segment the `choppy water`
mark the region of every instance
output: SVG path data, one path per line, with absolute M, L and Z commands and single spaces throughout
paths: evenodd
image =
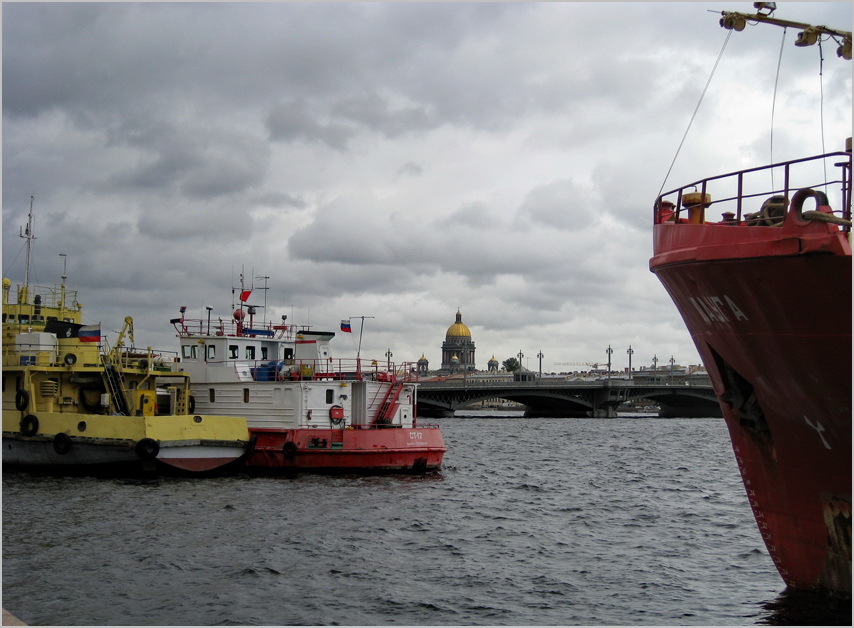
M 526 419 L 518 418 L 460 418 L 440 420 L 448 448 L 442 473 L 428 476 L 332 477 L 320 476 L 142 480 L 50 477 L 10 472 L 3 476 L 3 606 L 30 624 L 79 625 L 714 625 L 769 623 L 850 623 L 850 603 L 823 614 L 803 600 L 788 597 L 756 529 L 740 482 L 722 419 Z

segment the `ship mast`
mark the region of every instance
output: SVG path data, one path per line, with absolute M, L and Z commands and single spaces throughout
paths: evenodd
M 838 44 L 837 55 L 847 60 L 852 60 L 852 33 L 848 31 L 833 29 L 823 26 L 814 26 L 809 24 L 780 19 L 772 17 L 772 13 L 776 10 L 776 2 L 754 2 L 754 6 L 757 10 L 757 14 L 750 14 L 722 11 L 721 15 L 720 24 L 724 29 L 739 31 L 743 31 L 748 22 L 758 22 L 771 24 L 779 26 L 803 29 L 798 34 L 795 46 L 802 47 L 813 45 L 818 42 L 821 36 L 829 36 Z
M 33 209 L 34 195 L 31 195 L 27 224 L 25 228 L 19 232 L 19 237 L 26 239 L 25 256 L 25 263 L 24 286 L 29 286 L 29 272 L 31 256 L 31 248 L 32 240 L 36 239 L 33 229 Z

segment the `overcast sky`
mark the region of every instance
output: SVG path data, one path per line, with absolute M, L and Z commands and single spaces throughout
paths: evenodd
M 57 3 L 2 3 L 3 102 L 3 274 L 17 283 L 24 279 L 24 240 L 18 237 L 34 194 L 35 234 L 31 284 L 58 285 L 66 253 L 69 287 L 77 289 L 87 323 L 99 322 L 111 342 L 127 314 L 134 317 L 136 345 L 174 350 L 178 344 L 169 322 L 184 304 L 190 317 L 202 318 L 210 305 L 215 316 L 229 317 L 241 268 L 256 288 L 252 301 L 267 305 L 266 316 L 335 331 L 343 318 L 367 316 L 361 355 L 380 358 L 391 348 L 396 362 L 428 357 L 431 368 L 440 368 L 443 337 L 459 308 L 476 344 L 478 367 L 524 352 L 523 364 L 548 372 L 581 369 L 558 362 L 604 362 L 610 344 L 614 369 L 625 368 L 631 344 L 634 367 L 669 361 L 697 365 L 699 357 L 669 296 L 649 269 L 652 205 L 658 193 L 706 176 L 769 162 L 773 93 L 783 29 L 758 24 L 732 36 L 672 172 L 664 179 L 728 33 L 718 25 L 720 10 L 754 11 L 750 2 L 645 3 L 375 3 Z M 838 59 L 834 42 L 819 48 L 795 48 L 796 31 L 786 32 L 773 128 L 774 162 L 822 152 L 821 113 L 827 150 L 841 149 L 851 130 L 852 63 Z M 778 3 L 777 17 L 852 30 L 850 2 Z M 331 347 L 338 358 L 354 353 L 358 335 L 338 334 Z

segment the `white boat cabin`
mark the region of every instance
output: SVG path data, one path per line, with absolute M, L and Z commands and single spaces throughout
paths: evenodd
M 204 332 L 203 322 L 183 319 L 174 320 L 180 341 L 180 369 L 189 374 L 195 412 L 246 417 L 250 429 L 285 429 L 312 428 L 323 429 L 413 427 L 415 417 L 416 387 L 405 369 L 395 373 L 392 364 L 381 371 L 379 362 L 354 359 L 332 359 L 329 345 L 334 333 L 281 325 L 258 328 L 244 327 L 239 320 L 230 327 L 219 323 L 212 333 Z

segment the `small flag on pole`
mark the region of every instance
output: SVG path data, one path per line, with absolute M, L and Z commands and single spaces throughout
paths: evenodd
M 82 326 L 78 329 L 78 339 L 82 342 L 100 342 L 100 324 L 96 325 Z
M 351 333 L 352 331 L 351 327 L 350 322 L 349 320 L 342 320 L 341 323 L 340 328 L 342 332 Z
M 251 290 L 243 290 L 241 293 L 239 298 L 241 302 L 246 302 L 249 297 L 251 293 Z

